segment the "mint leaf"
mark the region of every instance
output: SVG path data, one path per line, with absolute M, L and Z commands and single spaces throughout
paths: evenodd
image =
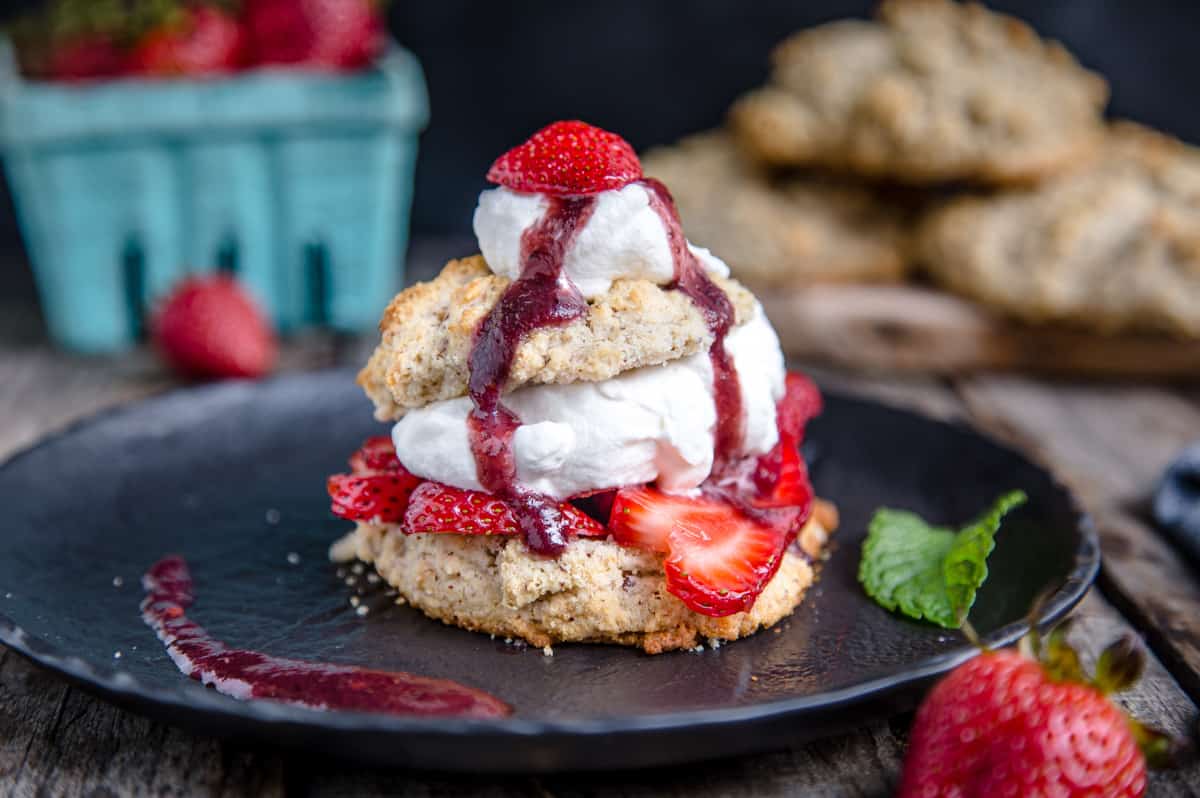
M 994 547 L 994 538 L 1002 519 L 1008 512 L 1027 501 L 1022 491 L 1013 491 L 1000 497 L 988 512 L 959 531 L 929 525 L 920 516 L 907 511 L 884 508 L 877 510 L 870 522 L 858 574 L 859 580 L 868 594 L 884 608 L 918 619 L 924 619 L 947 628 L 957 628 L 974 602 L 977 590 L 988 576 L 986 560 Z

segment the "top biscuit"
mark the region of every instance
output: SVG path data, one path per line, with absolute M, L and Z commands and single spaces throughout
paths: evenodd
M 1059 171 L 1089 155 L 1102 134 L 1101 113 L 1109 94 L 1103 78 L 1084 69 L 1058 44 L 1043 41 L 1025 24 L 976 5 L 940 0 L 886 0 L 879 9 L 876 22 L 840 21 L 797 33 L 775 49 L 771 84 L 742 98 L 731 111 L 731 122 L 742 141 L 760 160 L 773 165 L 819 165 L 913 184 L 964 180 L 991 183 L 1028 182 Z
M 1153 330 L 1200 338 L 1200 150 L 1127 122 L 1114 127 L 1099 156 L 1087 166 L 1030 190 L 954 200 L 926 220 L 919 235 L 920 260 L 941 285 L 1025 320 L 1066 322 L 1102 331 Z
M 379 324 L 383 338 L 357 380 L 375 404 L 379 420 L 398 419 L 409 409 L 467 394 L 468 359 L 478 326 L 509 285 L 508 279 L 492 274 L 481 255 L 449 262 L 436 279 L 412 286 L 393 299 Z M 587 316 L 562 326 L 539 329 L 528 334 L 517 348 L 506 392 L 524 385 L 606 380 L 630 369 L 659 364 L 709 349 L 714 339 L 701 313 L 686 295 L 645 280 L 616 280 L 606 294 L 589 300 Z M 734 280 L 712 278 L 732 301 L 739 325 L 752 318 L 757 306 L 755 298 Z
M 817 175 L 768 175 L 745 156 L 726 132 L 712 131 L 685 138 L 675 146 L 651 151 L 642 158 L 644 172 L 663 181 L 672 191 L 685 231 L 691 240 L 716 252 L 730 265 L 735 275 L 755 288 L 797 287 L 816 282 L 893 282 L 903 278 L 906 268 L 903 210 L 871 188 Z

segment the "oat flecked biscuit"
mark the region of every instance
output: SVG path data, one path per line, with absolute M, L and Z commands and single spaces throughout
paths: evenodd
M 777 165 L 817 165 L 902 181 L 921 183 L 966 180 L 993 183 L 1025 182 L 1058 172 L 1087 156 L 1102 135 L 1101 113 L 1109 94 L 1103 78 L 1084 69 L 1059 44 L 1043 41 L 1024 23 L 976 5 L 943 0 L 884 0 L 874 21 L 843 20 L 800 32 L 783 42 L 774 52 L 770 84 L 743 97 L 731 111 L 731 121 L 743 143 L 764 162 Z
M 491 273 L 482 257 L 475 256 L 450 262 L 434 280 L 412 286 L 393 298 L 380 323 L 381 341 L 357 380 L 376 406 L 376 415 L 382 420 L 400 418 L 406 410 L 467 394 L 468 356 L 479 324 L 501 296 L 510 281 Z M 588 301 L 588 316 L 563 326 L 537 329 L 527 335 L 517 349 L 506 390 L 511 391 L 523 385 L 605 380 L 631 369 L 659 364 L 709 349 L 713 337 L 697 306 L 683 293 L 643 280 L 616 280 L 606 294 Z M 738 325 L 750 319 L 758 306 L 753 296 L 734 280 L 713 278 L 734 304 Z
M 957 200 L 932 215 L 923 225 L 919 247 L 924 266 L 940 285 L 1030 322 L 1061 321 L 1109 332 L 1138 329 L 1171 332 L 1182 336 L 1200 337 L 1200 150 L 1132 124 L 1116 124 L 1101 155 L 1090 166 L 1026 191 Z
M 825 176 L 799 175 L 770 176 L 748 158 L 726 132 L 711 131 L 686 138 L 674 146 L 651 151 L 642 158 L 645 174 L 662 180 L 671 190 L 689 239 L 712 250 L 730 265 L 735 275 L 753 288 L 798 287 L 817 282 L 894 282 L 903 278 L 906 268 L 903 209 L 882 199 L 878 191 Z
M 814 578 L 813 562 L 822 556 L 837 515 L 827 504 L 802 531 L 794 550 L 787 551 L 778 571 L 748 612 L 717 618 L 694 613 L 666 589 L 662 554 L 622 546 L 610 540 L 580 539 L 573 541 L 559 558 L 547 558 L 531 553 L 519 539 L 446 534 L 405 534 L 392 525 L 360 523 L 353 534 L 354 555 L 371 564 L 407 603 L 450 625 L 524 641 L 538 648 L 565 642 L 601 642 L 637 646 L 652 654 L 700 645 L 707 640 L 734 640 L 775 624 L 796 609 Z

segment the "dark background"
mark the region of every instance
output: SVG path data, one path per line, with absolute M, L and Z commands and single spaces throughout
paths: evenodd
M 425 68 L 432 103 L 432 123 L 423 136 L 413 215 L 414 236 L 469 234 L 471 214 L 488 165 L 495 156 L 553 119 L 579 118 L 622 133 L 639 150 L 718 123 L 734 97 L 766 78 L 768 50 L 795 29 L 838 18 L 867 15 L 874 3 L 831 0 L 653 0 L 479 2 L 470 0 L 392 1 L 388 21 L 395 37 L 419 56 Z M 1112 86 L 1111 114 L 1152 124 L 1193 142 L 1200 142 L 1200 106 L 1192 95 L 1200 72 L 1200 4 L 1189 0 L 1149 2 L 1129 0 L 997 0 L 987 5 L 1030 21 L 1042 34 L 1063 41 L 1085 65 L 1106 75 Z M 6 192 L 0 198 L 0 293 L 33 296 L 32 284 Z M 30 2 L 0 6 L 10 16 Z

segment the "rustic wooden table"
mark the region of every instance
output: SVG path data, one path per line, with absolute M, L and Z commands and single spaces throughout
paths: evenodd
M 0 796 L 250 795 L 329 796 L 414 795 L 514 796 L 663 795 L 765 796 L 778 795 L 888 795 L 897 782 L 910 716 L 881 720 L 851 733 L 783 752 L 677 768 L 618 773 L 529 777 L 464 776 L 362 769 L 315 756 L 225 742 L 156 723 L 105 704 L 0 646 Z M 1049 466 L 1074 489 L 1099 524 L 1105 563 L 1100 581 L 1076 612 L 1077 634 L 1088 654 L 1130 628 L 1143 635 L 1154 654 L 1145 680 L 1120 700 L 1141 717 L 1178 734 L 1195 730 L 1200 698 L 1200 579 L 1197 572 L 1145 520 L 1147 492 L 1164 467 L 1185 443 L 1200 437 L 1200 388 L 1042 381 L 1016 376 L 981 376 L 950 380 L 866 377 L 812 369 L 821 383 L 943 418 L 964 419 Z M 0 458 L 84 414 L 172 387 L 174 382 L 145 350 L 119 359 L 82 359 L 52 350 L 29 303 L 0 303 Z M 311 335 L 287 344 L 282 368 L 302 369 L 361 362 L 369 343 Z M 1152 775 L 1149 795 L 1200 795 L 1200 765 Z M 439 258 L 417 252 L 415 272 L 426 272 Z

